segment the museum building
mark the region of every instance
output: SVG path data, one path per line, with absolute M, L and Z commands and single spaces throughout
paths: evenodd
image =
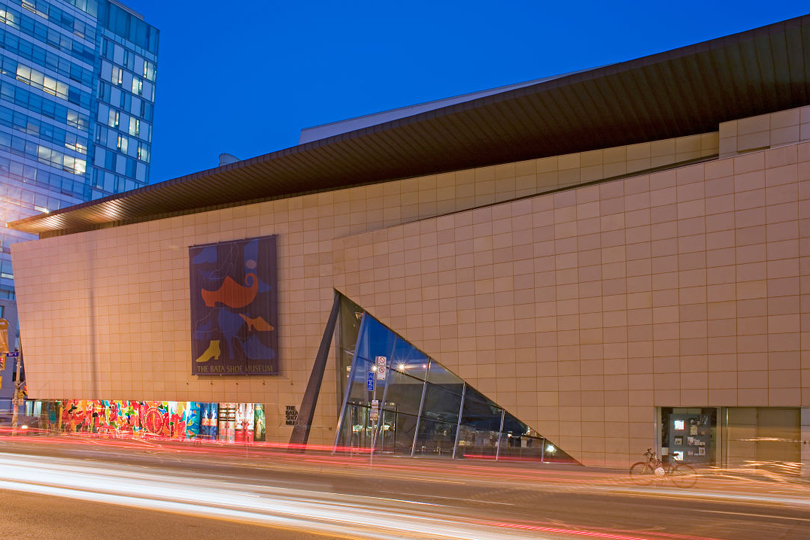
M 15 222 L 9 226 L 41 238 L 12 246 L 30 411 L 45 414 L 58 429 L 228 440 L 263 440 L 407 456 L 568 461 L 595 466 L 626 466 L 651 446 L 670 459 L 718 466 L 775 466 L 796 474 L 810 472 L 810 220 L 810 15 L 626 62 L 303 130 L 298 146 Z

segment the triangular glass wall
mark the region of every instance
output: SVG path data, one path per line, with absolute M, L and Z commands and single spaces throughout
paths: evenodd
M 376 453 L 413 456 L 472 457 L 499 459 L 517 458 L 576 463 L 570 456 L 434 360 L 423 353 L 347 298 L 341 297 L 338 337 L 338 395 L 343 397 L 334 448 L 339 451 L 369 451 L 373 447 Z

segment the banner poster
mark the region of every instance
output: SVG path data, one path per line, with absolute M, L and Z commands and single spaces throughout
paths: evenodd
M 218 428 L 219 432 L 218 437 L 218 441 L 229 442 L 235 442 L 236 410 L 236 403 L 221 403 L 219 406 L 219 423 Z
M 216 440 L 218 437 L 218 403 L 200 403 L 200 410 L 201 424 L 199 433 L 201 438 L 208 440 Z
M 198 402 L 189 402 L 184 412 L 183 421 L 185 425 L 185 438 L 188 440 L 195 440 L 200 432 L 201 424 L 201 404 Z
M 200 246 L 189 247 L 192 375 L 279 375 L 278 340 L 277 245 L 276 235 Z
M 88 414 L 88 404 L 86 400 L 68 400 L 63 410 L 62 423 L 64 431 L 71 433 L 88 431 L 91 423 L 90 418 L 90 414 Z
M 129 432 L 137 432 L 140 424 L 138 403 L 130 401 L 116 401 L 119 409 L 118 413 L 120 430 L 123 430 Z
M 169 437 L 181 440 L 185 438 L 186 431 L 184 418 L 187 405 L 188 402 L 169 402 Z
M 254 441 L 265 441 L 266 433 L 266 424 L 264 404 L 255 404 L 254 411 Z
M 103 421 L 104 409 L 103 402 L 100 400 L 86 400 L 87 406 L 86 412 L 87 414 L 87 431 L 91 433 L 98 433 L 99 427 Z
M 254 405 L 250 403 L 241 403 L 237 405 L 236 414 L 236 433 L 235 442 L 253 442 L 254 438 Z
M 141 424 L 144 434 L 155 436 L 169 436 L 168 407 L 168 402 L 142 402 L 140 408 L 140 416 Z

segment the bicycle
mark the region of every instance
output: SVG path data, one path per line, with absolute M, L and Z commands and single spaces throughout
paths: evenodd
M 646 461 L 634 463 L 629 469 L 629 473 L 634 482 L 641 484 L 648 484 L 656 479 L 669 478 L 673 484 L 679 487 L 686 488 L 694 486 L 697 480 L 697 474 L 694 468 L 685 463 L 672 464 L 661 461 L 653 450 L 649 447 L 644 454 Z

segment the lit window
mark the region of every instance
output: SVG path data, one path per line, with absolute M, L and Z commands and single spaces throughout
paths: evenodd
M 0 21 L 15 27 L 17 27 L 15 17 L 13 13 L 0 9 Z
M 17 69 L 16 75 L 17 79 L 27 83 L 31 81 L 31 68 L 22 64 L 18 64 Z
M 38 158 L 40 161 L 47 162 L 51 162 L 52 153 L 50 149 L 44 146 L 39 145 L 37 151 L 38 149 Z
M 148 61 L 144 61 L 144 70 L 143 75 L 147 80 L 151 81 L 155 81 L 155 66 Z
M 117 147 L 121 152 L 126 153 L 127 153 L 128 147 L 128 141 L 127 137 L 119 134 L 118 137 L 117 143 Z
M 119 126 L 120 114 L 119 112 L 113 109 L 110 109 L 109 114 L 108 125 L 111 127 L 117 127 Z
M 44 77 L 43 88 L 46 93 L 53 95 L 57 95 L 57 81 L 54 79 L 48 76 Z
M 67 99 L 69 89 L 68 85 L 45 75 L 41 72 L 24 65 L 18 63 L 16 74 L 17 80 L 40 89 L 52 95 Z
M 117 66 L 112 66 L 112 80 L 113 84 L 120 85 L 123 83 L 123 72 L 121 68 Z
M 132 84 L 132 93 L 137 95 L 141 95 L 143 90 L 143 84 L 142 80 L 136 77 L 133 77 Z
M 145 162 L 149 163 L 149 152 L 148 145 L 138 142 L 138 159 Z
M 130 120 L 129 130 L 129 134 L 133 136 L 140 136 L 140 121 L 133 117 Z
M 68 109 L 67 114 L 67 124 L 75 127 L 79 127 L 79 114 L 76 112 Z

